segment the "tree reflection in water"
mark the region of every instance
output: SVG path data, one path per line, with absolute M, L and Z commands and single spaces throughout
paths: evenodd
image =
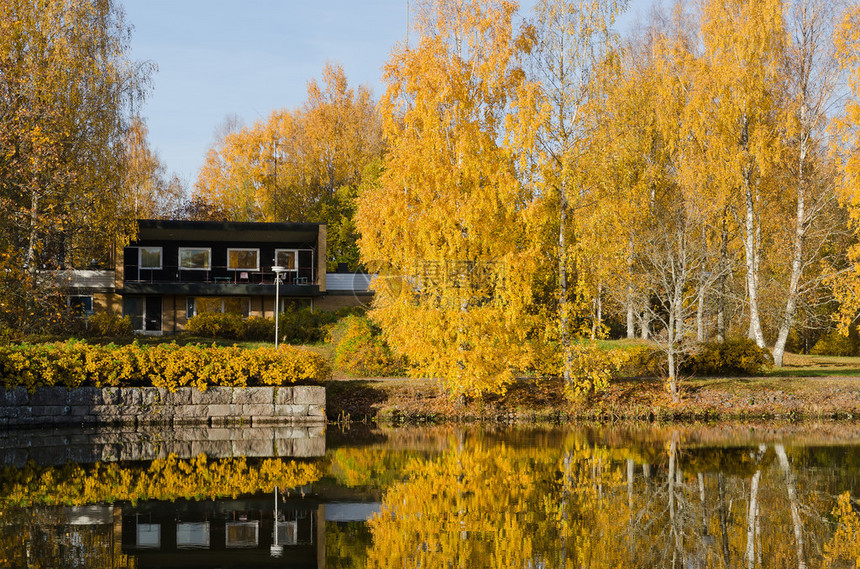
M 162 460 L 144 464 L 69 465 L 62 467 L 7 468 L 0 471 L 0 567 L 84 566 L 89 567 L 145 567 L 145 554 L 127 546 L 126 523 L 141 512 L 158 512 L 165 545 L 175 532 L 172 520 L 207 521 L 212 529 L 208 550 L 175 551 L 177 568 L 216 552 L 224 508 L 270 499 L 273 485 L 303 484 L 300 492 L 292 492 L 295 508 L 315 511 L 320 520 L 312 530 L 314 566 L 331 568 L 621 568 L 860 568 L 860 445 L 860 427 L 838 424 L 786 431 L 704 426 L 685 429 L 644 426 L 553 429 L 466 429 L 453 426 L 372 430 L 365 438 L 331 432 L 326 457 L 303 462 L 281 459 Z M 265 561 L 272 566 L 297 567 L 298 545 L 286 545 L 282 557 Z M 258 549 L 267 556 L 272 525 L 260 524 Z M 91 512 L 48 505 L 62 503 L 105 510 L 104 519 L 93 521 Z M 227 556 L 219 556 L 220 567 L 238 567 Z
M 857 470 L 840 469 L 838 456 L 849 451 L 857 464 L 856 449 L 790 448 L 779 442 L 713 447 L 685 444 L 679 431 L 669 431 L 662 440 L 645 446 L 613 447 L 589 441 L 581 432 L 567 434 L 556 446 L 528 447 L 481 439 L 452 442 L 440 456 L 412 461 L 405 471 L 405 480 L 390 487 L 384 497 L 382 511 L 370 521 L 373 544 L 367 561 L 370 568 L 435 567 L 679 567 L 689 568 L 822 567 L 854 567 L 860 553 L 860 536 L 856 502 L 844 495 L 837 506 L 836 496 L 857 479 Z

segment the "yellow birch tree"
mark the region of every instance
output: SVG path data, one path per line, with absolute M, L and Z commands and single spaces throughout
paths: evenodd
M 525 306 L 530 296 L 530 283 L 535 244 L 524 229 L 523 213 L 531 197 L 518 179 L 514 152 L 504 143 L 513 98 L 523 85 L 524 77 L 516 59 L 528 46 L 528 39 L 514 28 L 515 3 L 503 1 L 479 0 L 434 0 L 421 3 L 415 19 L 419 39 L 416 46 L 399 45 L 385 69 L 386 92 L 380 104 L 388 147 L 378 184 L 362 191 L 356 216 L 363 262 L 380 274 L 373 285 L 376 295 L 371 316 L 380 324 L 389 343 L 413 364 L 415 375 L 442 378 L 452 395 L 501 390 L 526 363 L 525 335 L 529 327 Z
M 358 264 L 355 232 L 352 219 L 355 195 L 364 173 L 381 155 L 383 144 L 379 119 L 369 90 L 362 86 L 356 91 L 349 87 L 345 72 L 340 65 L 327 64 L 323 70 L 322 85 L 315 80 L 309 81 L 307 100 L 301 108 L 294 110 L 278 110 L 249 128 L 236 129 L 219 138 L 208 152 L 195 185 L 193 198 L 220 211 L 229 212 L 231 219 L 238 221 L 266 221 L 323 222 L 328 224 L 329 269 L 333 270 L 338 262 L 346 262 L 355 270 Z
M 150 66 L 136 66 L 127 56 L 130 29 L 125 23 L 122 8 L 112 1 L 79 0 L 56 2 L 44 0 L 10 0 L 0 3 L 0 203 L 5 214 L 0 222 L 0 263 L 3 269 L 1 315 L 18 329 L 33 325 L 44 331 L 43 304 L 37 301 L 44 288 L 39 286 L 37 272 L 48 269 L 79 268 L 109 264 L 115 243 L 134 230 L 121 205 L 124 164 L 123 136 L 133 102 L 141 96 Z

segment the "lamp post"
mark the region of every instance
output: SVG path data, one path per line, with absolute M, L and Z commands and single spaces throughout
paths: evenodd
M 281 279 L 281 274 L 285 272 L 285 267 L 273 264 L 272 269 L 275 275 L 275 282 L 276 288 L 274 312 L 275 314 L 275 347 L 278 348 L 279 344 L 279 320 L 279 286 Z
M 273 543 L 270 548 L 270 553 L 272 557 L 280 558 L 283 554 L 283 546 L 278 543 L 278 489 L 276 485 L 274 492 L 274 520 Z

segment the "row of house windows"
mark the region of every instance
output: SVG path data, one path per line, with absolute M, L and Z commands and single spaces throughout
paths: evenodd
M 227 248 L 227 269 L 241 271 L 260 271 L 260 248 Z M 189 247 L 179 247 L 178 251 L 179 261 L 179 268 L 183 270 L 211 270 L 211 248 Z M 162 270 L 163 247 L 156 247 L 143 246 L 138 248 L 139 256 L 139 269 Z M 283 267 L 289 271 L 298 271 L 298 249 L 275 249 L 275 264 Z

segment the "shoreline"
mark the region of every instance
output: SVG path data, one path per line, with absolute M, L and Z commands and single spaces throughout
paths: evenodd
M 680 403 L 673 403 L 660 380 L 652 378 L 623 380 L 612 384 L 606 390 L 574 402 L 564 400 L 560 381 L 517 382 L 504 394 L 470 398 L 463 402 L 451 400 L 437 380 L 401 378 L 338 379 L 326 383 L 327 416 L 330 423 L 375 422 L 383 424 L 469 422 L 504 423 L 544 423 L 557 424 L 573 421 L 715 422 L 753 420 L 770 420 L 794 422 L 819 420 L 838 421 L 860 420 L 860 377 L 747 377 L 743 378 L 697 378 L 682 382 L 682 397 Z

